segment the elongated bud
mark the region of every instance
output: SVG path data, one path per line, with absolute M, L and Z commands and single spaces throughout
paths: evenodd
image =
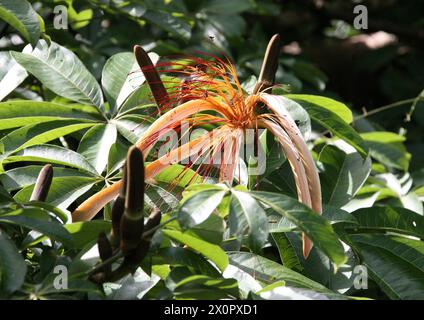
M 126 167 L 126 187 L 125 208 L 124 213 L 121 219 L 121 223 L 120 227 L 121 231 L 121 249 L 124 254 L 129 251 L 136 248 L 141 239 L 144 227 L 144 167 L 143 154 L 137 147 L 133 146 L 128 151 Z
M 99 253 L 99 255 L 102 261 L 104 261 L 110 258 L 112 255 L 113 254 L 112 247 L 105 233 L 104 232 L 100 232 L 98 236 L 97 242 Z
M 151 230 L 159 225 L 162 217 L 161 211 L 158 209 L 156 207 L 150 215 L 147 221 L 144 226 L 144 231 L 146 232 Z
M 108 259 L 113 256 L 113 251 L 112 246 L 104 232 L 100 232 L 98 236 L 97 243 L 99 254 L 100 257 L 102 261 L 106 261 Z M 100 270 L 96 273 L 90 276 L 91 280 L 97 283 L 101 283 L 105 282 L 110 275 L 112 271 L 112 269 L 111 264 L 107 264 Z
M 50 164 L 46 164 L 41 170 L 38 176 L 31 196 L 30 201 L 45 201 L 47 197 L 52 181 L 53 177 L 53 168 Z
M 169 98 L 168 94 L 160 77 L 153 63 L 148 55 L 142 47 L 137 44 L 134 48 L 134 52 L 137 62 L 141 68 L 141 69 L 152 92 L 154 98 L 158 106 L 162 107 L 169 102 Z
M 144 165 L 143 154 L 137 147 L 133 146 L 129 149 L 127 158 L 126 171 L 127 172 L 126 179 L 125 209 L 124 214 L 134 219 L 143 218 L 144 198 Z
M 112 221 L 112 226 L 110 234 L 110 238 L 113 246 L 116 247 L 119 245 L 120 231 L 120 226 L 122 217 L 124 213 L 125 204 L 126 184 L 127 179 L 126 176 L 126 165 L 124 165 L 123 170 L 122 186 L 119 194 L 112 207 L 111 215 Z
M 279 34 L 275 34 L 270 40 L 267 47 L 258 81 L 253 91 L 253 94 L 256 94 L 260 92 L 265 90 L 273 85 L 275 76 L 278 66 L 278 60 L 280 52 L 280 38 Z

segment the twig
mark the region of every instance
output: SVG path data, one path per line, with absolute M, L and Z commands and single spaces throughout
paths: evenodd
M 353 121 L 356 121 L 373 115 L 380 112 L 384 111 L 410 103 L 418 103 L 418 101 L 424 99 L 420 94 L 417 98 L 412 98 L 400 101 L 374 109 L 361 115 L 354 117 Z M 413 110 L 411 106 L 412 112 Z

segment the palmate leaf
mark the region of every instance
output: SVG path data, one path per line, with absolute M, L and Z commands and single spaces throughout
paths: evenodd
M 316 247 L 322 250 L 331 260 L 335 265 L 335 269 L 343 264 L 347 259 L 342 245 L 338 237 L 328 220 L 313 212 L 311 209 L 292 198 L 282 194 L 258 191 L 250 193 L 253 197 L 271 209 L 276 213 L 286 217 L 289 221 L 293 223 L 311 239 Z
M 72 51 L 52 41 L 49 47 L 46 41 L 40 40 L 32 53 L 28 54 L 19 52 L 10 52 L 16 61 L 43 83 L 45 86 L 58 95 L 83 104 L 94 105 L 102 109 L 103 101 L 103 97 L 101 89 L 95 78 L 89 72 L 81 61 Z
M 0 18 L 8 23 L 12 26 L 29 42 L 34 46 L 37 42 L 41 33 L 40 22 L 39 18 L 37 14 L 28 1 L 24 0 L 0 0 Z
M 354 247 L 358 252 L 364 265 L 368 268 L 368 272 L 372 278 L 389 297 L 393 299 L 424 299 L 424 242 L 401 237 L 376 234 L 370 235 L 359 234 L 350 236 Z

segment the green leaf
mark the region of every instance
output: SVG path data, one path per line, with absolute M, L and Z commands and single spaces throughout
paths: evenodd
M 310 136 L 311 128 L 311 121 L 310 116 L 305 108 L 300 104 L 295 101 L 288 99 L 284 96 L 282 96 L 281 99 L 283 103 L 279 106 L 282 108 L 288 113 L 289 113 L 292 118 L 295 122 L 304 137 Z
M 369 208 L 362 208 L 352 213 L 360 225 L 354 228 L 357 230 L 372 232 L 380 231 L 395 232 L 410 235 L 424 239 L 424 217 L 410 210 L 404 208 L 387 206 L 381 207 L 376 206 Z
M 361 136 L 365 141 L 368 146 L 370 155 L 379 162 L 389 168 L 393 168 L 402 170 L 407 171 L 411 157 L 411 155 L 402 143 L 405 138 L 390 132 L 371 132 L 361 134 Z
M 132 93 L 146 81 L 138 65 L 132 52 L 124 52 L 113 55 L 106 63 L 102 72 L 102 83 L 107 99 L 113 110 L 118 109 Z M 154 53 L 149 53 L 148 55 L 154 64 L 158 61 L 159 57 Z
M 200 253 L 215 263 L 218 268 L 222 271 L 224 271 L 228 264 L 228 257 L 226 253 L 217 245 L 211 244 L 192 235 L 178 231 L 174 230 L 162 230 L 163 233 L 170 238 L 183 244 Z
M 114 55 L 107 61 L 103 69 L 102 74 L 102 84 L 105 94 L 110 105 L 112 109 L 117 108 L 128 95 L 119 99 L 120 101 L 119 105 L 117 102 L 121 91 L 128 90 L 130 94 L 136 87 L 131 87 L 131 84 L 126 81 L 130 73 L 134 68 L 137 64 L 133 53 L 129 52 L 123 52 Z
M 93 11 L 92 9 L 88 9 L 82 10 L 79 12 L 76 11 L 72 3 L 72 1 L 70 1 L 68 6 L 68 13 L 71 26 L 73 30 L 77 30 L 83 28 L 88 25 L 89 25 L 93 17 Z
M 108 175 L 112 175 L 113 174 L 122 167 L 125 161 L 128 149 L 129 149 L 130 145 L 118 137 L 115 143 L 111 145 L 108 156 L 107 171 Z
M 1 184 L 0 185 L 0 209 L 4 207 L 9 209 L 11 204 L 15 202 L 12 196 L 5 190 Z
M 390 298 L 394 299 L 419 300 L 424 298 L 424 242 L 395 236 L 379 235 L 351 235 L 350 238 L 354 241 L 354 245 L 359 252 L 363 263 L 368 269 L 368 271 L 373 279 Z
M 71 220 L 71 216 L 69 212 L 66 212 L 50 204 L 45 202 L 34 201 L 30 201 L 23 204 L 25 208 L 35 208 L 40 209 L 40 208 L 47 211 L 55 216 L 61 220 L 64 224 L 69 220 Z
M 20 151 L 20 152 L 13 156 L 8 157 L 3 163 L 9 163 L 26 161 L 33 162 L 42 162 L 62 165 L 67 166 L 81 170 L 89 174 L 93 175 L 98 176 L 96 171 L 86 159 L 81 155 L 69 149 L 53 145 L 43 144 L 45 145 L 30 147 Z
M 3 53 L 8 56 L 5 65 L 2 70 L 3 74 L 0 73 L 1 80 L 0 81 L 0 101 L 6 97 L 18 87 L 28 76 L 28 74 L 24 68 L 15 61 L 9 53 Z M 22 52 L 27 53 L 32 52 L 32 48 L 30 44 L 29 44 L 23 48 Z
M 323 202 L 331 205 L 340 207 L 348 203 L 365 182 L 371 170 L 371 161 L 368 156 L 365 160 L 357 153 L 346 153 L 336 147 L 331 145 L 327 145 L 321 151 L 318 160 L 322 166 L 320 175 L 320 179 L 322 188 L 322 194 Z
M 309 279 L 308 278 L 273 261 L 258 255 L 246 252 L 230 252 L 229 254 L 230 264 L 246 272 L 258 280 L 267 284 L 271 284 L 279 280 L 283 280 L 288 285 L 303 288 L 308 288 L 320 292 L 326 292 L 330 293 L 331 291 L 322 285 Z
M 281 194 L 265 192 L 251 192 L 252 196 L 264 204 L 268 206 L 274 211 L 279 214 L 286 217 L 290 221 L 298 226 L 301 231 L 305 232 L 317 248 L 321 249 L 334 263 L 336 268 L 342 265 L 347 259 L 342 245 L 337 235 L 330 224 L 327 220 L 296 200 L 290 197 Z
M 347 263 L 344 263 L 335 273 L 332 264 L 328 257 L 321 251 L 313 247 L 307 259 L 304 259 L 302 252 L 302 240 L 300 234 L 292 232 L 281 234 L 286 238 L 290 254 L 300 262 L 302 270 L 302 274 L 334 291 L 341 293 L 345 293 L 353 286 L 355 277 L 353 273 L 355 266 L 359 264 L 359 262 L 348 246 L 343 246 L 348 257 Z
M 55 120 L 68 119 L 80 119 L 80 122 L 91 122 L 97 120 L 99 115 L 95 107 L 80 105 L 65 105 L 43 101 L 33 101 L 27 100 L 25 101 L 9 101 L 0 103 L 0 117 L 2 120 L 0 123 L 0 130 L 14 128 L 32 124 Z
M 0 229 L 0 288 L 7 293 L 11 293 L 17 290 L 21 287 L 24 282 L 27 269 L 27 267 L 23 257 L 19 252 L 15 245 L 7 235 Z
M 230 233 L 238 238 L 242 244 L 246 244 L 251 249 L 256 252 L 260 251 L 268 239 L 268 220 L 264 210 L 252 196 L 245 192 L 233 190 L 231 192 L 232 195 L 230 205 L 230 212 L 229 223 Z M 246 240 L 242 239 L 245 237 L 247 238 Z
M 170 212 L 175 210 L 179 206 L 179 202 L 175 195 L 170 192 L 166 190 L 166 186 L 154 185 L 156 184 L 151 184 L 146 190 L 145 192 L 146 204 L 153 208 L 158 208 L 162 212 Z
M 101 174 L 107 165 L 109 153 L 111 146 L 116 142 L 117 136 L 117 131 L 115 125 L 111 124 L 99 124 L 89 129 L 85 134 L 81 140 L 77 152 L 85 157 L 90 164 L 95 168 L 98 174 Z
M 9 154 L 17 152 L 25 148 L 36 145 L 43 144 L 67 135 L 74 132 L 91 127 L 96 124 L 92 123 L 81 123 L 77 120 L 57 120 L 43 123 L 28 125 L 13 131 L 0 140 L 0 145 L 2 145 L 4 153 Z
M 300 258 L 297 254 L 296 250 L 290 242 L 290 239 L 283 233 L 272 233 L 272 237 L 278 250 L 282 264 L 287 268 L 301 272 L 303 269 L 302 265 L 300 262 Z
M 166 280 L 167 287 L 172 291 L 174 295 L 180 299 L 208 299 L 206 300 L 226 299 L 230 298 L 234 299 L 239 296 L 239 291 L 236 279 L 227 279 L 220 277 L 212 277 L 205 275 L 193 274 L 186 266 L 172 269 Z
M 178 211 L 178 219 L 182 228 L 187 229 L 197 225 L 205 221 L 213 212 L 220 203 L 227 192 L 228 191 L 222 190 L 206 190 L 204 191 L 198 192 L 193 195 L 184 201 L 184 202 L 180 207 Z
M 399 236 L 376 234 L 355 234 L 349 236 L 351 240 L 357 243 L 362 243 L 371 245 L 377 248 L 381 248 L 383 250 L 387 250 L 389 251 L 398 257 L 406 261 L 419 270 L 424 273 L 424 242 L 422 241 L 410 239 L 405 237 Z
M 35 46 L 40 36 L 41 32 L 40 26 L 40 22 L 37 14 L 28 1 L 24 0 L 0 0 L 0 18 L 8 23 L 12 26 L 29 42 L 34 46 Z
M 77 222 L 70 224 L 64 226 L 66 230 L 70 233 L 73 239 L 73 243 L 76 248 L 84 248 L 88 244 L 93 241 L 97 240 L 98 234 L 101 232 L 109 233 L 111 226 L 110 222 L 102 220 L 92 220 L 94 221 Z
M 207 2 L 207 4 L 201 9 L 207 12 L 227 15 L 231 15 L 239 13 L 248 10 L 253 7 L 252 1 L 248 0 L 235 0 L 231 1 L 221 0 L 212 0 Z
M 182 19 L 178 17 L 176 17 L 169 13 L 162 11 L 151 10 L 147 10 L 142 16 L 142 18 L 157 25 L 158 27 L 163 29 L 172 34 L 186 41 L 190 40 L 191 34 L 191 26 Z
M 310 106 L 317 108 L 323 108 L 328 110 L 336 114 L 349 125 L 353 120 L 352 112 L 346 105 L 340 102 L 326 97 L 313 95 L 297 94 L 287 94 L 286 97 L 293 100 L 297 102 L 306 108 Z
M 356 131 L 346 123 L 346 122 L 341 116 L 327 108 L 325 108 L 316 104 L 307 103 L 303 103 L 300 101 L 301 104 L 309 114 L 312 120 L 316 122 L 320 125 L 329 130 L 330 132 L 351 145 L 365 158 L 367 155 L 368 149 L 367 145 Z M 342 113 L 342 116 L 347 116 Z
M 341 209 L 332 206 L 324 205 L 323 210 L 322 216 L 332 224 L 343 223 L 353 225 L 358 225 L 358 223 L 353 215 Z M 269 214 L 269 227 L 271 233 L 276 233 L 294 231 L 297 225 L 290 221 L 287 217 L 273 214 Z M 270 210 L 269 209 L 266 211 L 273 211 L 272 209 Z
M 15 60 L 44 84 L 49 89 L 58 95 L 84 104 L 94 105 L 101 108 L 103 104 L 103 98 L 101 89 L 95 78 L 89 72 L 84 65 L 72 51 L 53 42 L 49 46 L 44 40 L 40 40 L 32 54 L 28 54 L 17 52 L 11 53 Z
M 115 124 L 120 134 L 125 138 L 132 144 L 136 144 L 139 139 L 148 128 L 153 121 L 149 117 L 141 116 L 124 116 L 118 120 L 114 120 L 110 121 L 111 124 Z
M 168 264 L 174 266 L 186 266 L 194 271 L 202 274 L 211 276 L 215 277 L 219 275 L 219 272 L 202 256 L 188 249 L 177 247 L 171 247 L 167 248 L 161 248 L 158 253 L 152 256 L 152 264 Z
M 39 208 L 23 208 L 6 214 L 0 215 L 0 223 L 10 223 L 24 227 L 30 230 L 34 230 L 39 232 L 44 235 L 50 238 L 58 241 L 68 246 L 72 246 L 72 239 L 69 233 L 64 229 L 63 225 L 56 220 L 53 220 L 48 212 L 43 209 Z
M 210 243 L 220 245 L 223 240 L 223 236 L 225 228 L 223 218 L 215 214 L 211 214 L 208 219 L 201 223 L 191 228 L 186 232 L 206 241 Z
M 202 181 L 202 177 L 197 173 L 193 170 L 183 165 L 177 164 L 173 164 L 162 171 L 154 177 L 155 181 L 165 183 L 176 185 L 183 188 L 189 185 L 203 182 Z
M 61 209 L 66 209 L 70 205 L 77 199 L 82 195 L 86 193 L 98 180 L 94 178 L 82 177 L 58 177 L 53 179 L 46 201 L 47 202 L 60 208 Z M 16 201 L 21 202 L 25 202 L 29 200 L 33 189 L 35 185 L 31 185 L 22 189 L 22 190 L 16 193 L 14 197 Z

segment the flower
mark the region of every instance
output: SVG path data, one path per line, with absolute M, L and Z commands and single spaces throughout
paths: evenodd
M 188 63 L 164 63 L 159 66 L 162 72 L 173 72 L 183 76 L 184 80 L 174 86 L 169 94 L 165 91 L 155 67 L 146 64 L 142 59 L 147 56 L 140 46 L 135 46 L 135 53 L 148 82 L 162 114 L 143 134 L 136 144 L 146 157 L 158 140 L 171 131 L 180 128 L 182 122 L 188 122 L 192 127 L 206 123 L 214 125 L 214 129 L 172 150 L 147 165 L 145 169 L 145 179 L 152 178 L 176 161 L 209 154 L 212 158 L 226 146 L 219 168 L 219 181 L 232 184 L 241 146 L 246 130 L 266 129 L 276 137 L 284 152 L 293 172 L 299 201 L 321 214 L 322 209 L 320 183 L 317 170 L 309 150 L 295 122 L 284 107 L 287 101 L 285 97 L 266 93 L 272 84 L 277 64 L 279 36 L 274 36 L 269 45 L 259 80 L 252 94 L 246 95 L 241 87 L 234 65 L 230 62 L 218 58 L 206 59 L 195 57 L 190 58 Z M 81 204 L 72 214 L 74 221 L 91 219 L 105 204 L 114 199 L 119 192 L 122 182 L 120 181 L 104 189 Z M 312 242 L 303 234 L 303 253 L 306 258 L 312 247 Z

